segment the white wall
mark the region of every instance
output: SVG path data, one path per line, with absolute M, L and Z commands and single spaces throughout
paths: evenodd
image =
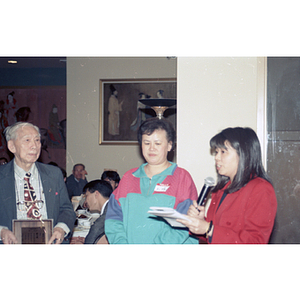
M 258 57 L 238 57 L 234 58 L 226 57 L 178 57 L 177 62 L 177 84 L 178 88 L 177 113 L 177 161 L 180 166 L 186 168 L 192 175 L 199 191 L 203 184 L 203 180 L 208 176 L 215 176 L 213 157 L 209 153 L 209 141 L 212 136 L 224 128 L 231 126 L 248 126 L 256 130 L 257 126 L 257 115 Z M 67 171 L 69 175 L 74 164 L 80 162 L 85 164 L 89 174 L 88 179 L 91 180 L 99 177 L 104 168 L 117 168 L 121 176 L 129 169 L 142 163 L 137 146 L 119 146 L 99 145 L 99 79 L 148 78 L 165 78 L 176 77 L 176 61 L 163 58 L 149 58 L 145 60 L 141 58 L 72 58 L 67 58 Z
M 138 146 L 103 145 L 99 145 L 99 79 L 106 79 L 171 78 L 176 78 L 177 68 L 176 60 L 163 57 L 141 58 L 143 57 L 134 58 L 130 57 L 122 58 L 94 57 L 90 58 L 84 57 L 67 57 L 67 159 L 66 157 L 68 175 L 72 172 L 72 168 L 75 163 L 81 163 L 85 164 L 88 175 L 88 180 L 98 179 L 105 168 L 117 169 L 121 177 L 129 169 L 140 165 L 143 161 L 140 155 Z
M 211 176 L 216 177 L 213 158 L 209 152 L 209 141 L 211 137 L 226 127 L 247 126 L 252 127 L 255 131 L 257 127 L 257 58 L 254 57 L 250 58 L 242 57 L 236 58 L 222 57 L 178 57 L 178 73 L 177 82 L 178 90 L 177 113 L 178 120 L 177 127 L 178 140 L 177 141 L 177 163 L 188 170 L 191 174 L 197 186 L 199 192 L 206 177 Z

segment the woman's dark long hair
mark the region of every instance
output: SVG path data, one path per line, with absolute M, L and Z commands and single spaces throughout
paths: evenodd
M 239 162 L 237 172 L 231 184 L 226 190 L 227 193 L 232 193 L 237 191 L 247 184 L 251 180 L 257 177 L 261 177 L 271 183 L 271 181 L 262 164 L 260 143 L 256 134 L 252 128 L 246 128 L 237 127 L 233 128 L 226 128 L 210 140 L 211 153 L 215 153 L 216 148 L 227 149 L 226 145 L 227 141 L 235 151 L 236 150 L 239 157 Z M 224 187 L 230 179 L 229 177 L 218 174 L 218 180 L 216 185 L 211 192 L 216 192 Z

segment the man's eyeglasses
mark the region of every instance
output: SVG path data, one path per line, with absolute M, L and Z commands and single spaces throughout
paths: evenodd
M 23 211 L 27 211 L 28 207 L 29 207 L 33 204 L 35 204 L 38 209 L 41 209 L 43 207 L 44 203 L 44 201 L 43 200 L 27 201 L 24 200 L 23 202 L 17 202 L 17 206 L 18 210 Z

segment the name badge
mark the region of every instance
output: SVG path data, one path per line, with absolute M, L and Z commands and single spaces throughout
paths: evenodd
M 159 184 L 161 183 L 157 184 L 154 190 L 154 191 L 159 192 L 166 192 L 167 190 L 170 186 L 169 184 Z

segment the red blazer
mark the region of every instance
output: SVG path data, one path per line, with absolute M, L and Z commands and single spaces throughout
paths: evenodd
M 238 191 L 227 195 L 218 209 L 218 206 L 222 196 L 229 183 L 221 190 L 212 194 L 211 204 L 208 210 L 206 220 L 213 221 L 214 228 L 212 237 L 209 242 L 217 244 L 243 244 L 252 244 L 250 243 L 261 244 L 268 243 L 273 228 L 277 207 L 277 202 L 275 192 L 273 186 L 265 180 L 261 178 L 255 178 Z

